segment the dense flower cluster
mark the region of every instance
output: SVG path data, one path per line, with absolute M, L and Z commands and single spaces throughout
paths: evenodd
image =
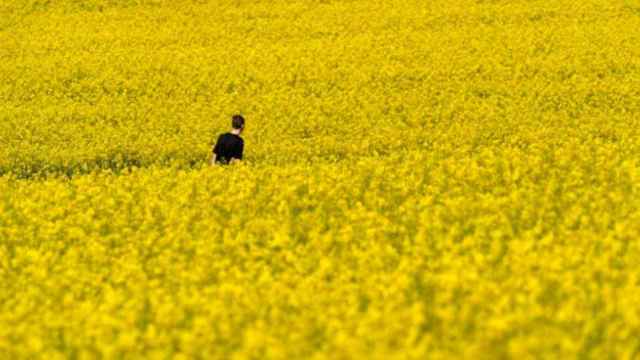
M 640 8 L 629 1 L 390 1 L 99 0 L 7 0 L 0 4 L 0 359 L 55 358 L 387 359 L 460 358 L 635 358 L 640 356 L 640 267 L 640 35 Z M 229 166 L 206 167 L 212 140 L 229 125 L 229 115 L 237 111 L 247 117 L 246 162 Z

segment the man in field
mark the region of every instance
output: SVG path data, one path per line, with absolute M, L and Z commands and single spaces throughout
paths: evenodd
M 230 132 L 223 134 L 219 136 L 215 145 L 213 148 L 213 155 L 211 161 L 212 165 L 217 163 L 222 164 L 228 164 L 234 161 L 242 160 L 243 156 L 244 141 L 240 136 L 244 128 L 245 120 L 241 115 L 232 115 L 232 128 Z

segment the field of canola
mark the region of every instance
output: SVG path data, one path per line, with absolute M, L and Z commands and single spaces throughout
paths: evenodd
M 3 0 L 0 4 L 0 359 L 190 359 L 439 359 L 462 358 L 634 359 L 640 357 L 640 23 L 640 3 L 636 0 L 481 1 L 355 0 L 294 1 L 206 0 Z M 237 111 L 247 118 L 245 163 L 226 167 L 206 167 L 211 144 Z

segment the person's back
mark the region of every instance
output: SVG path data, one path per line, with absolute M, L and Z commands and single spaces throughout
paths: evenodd
M 239 115 L 234 115 L 232 118 L 232 130 L 229 132 L 219 136 L 213 150 L 212 164 L 216 163 L 227 164 L 235 160 L 242 160 L 243 157 L 244 143 L 243 139 L 239 136 L 244 128 L 244 118 Z

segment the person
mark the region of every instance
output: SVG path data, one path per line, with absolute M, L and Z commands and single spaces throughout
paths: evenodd
M 231 131 L 220 135 L 213 149 L 213 155 L 211 160 L 211 164 L 228 164 L 234 161 L 242 160 L 243 156 L 244 142 L 240 135 L 243 132 L 245 124 L 245 119 L 240 115 L 232 115 L 232 127 Z

